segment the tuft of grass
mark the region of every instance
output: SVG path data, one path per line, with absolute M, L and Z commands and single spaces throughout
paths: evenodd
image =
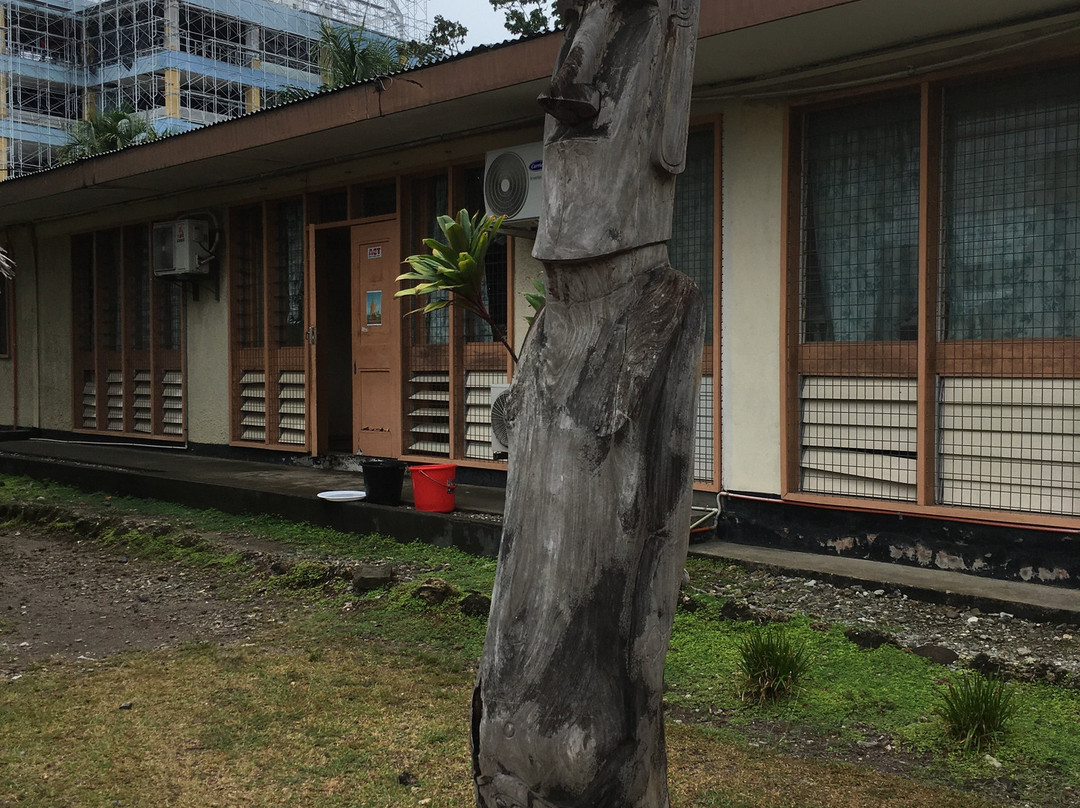
M 988 678 L 978 675 L 965 675 L 947 683 L 941 694 L 941 705 L 939 711 L 944 722 L 947 735 L 959 744 L 960 750 L 978 752 L 988 749 L 1003 735 L 1017 711 L 1016 692 L 1014 687 L 1001 680 Z
M 286 589 L 300 590 L 318 588 L 329 582 L 330 576 L 327 564 L 311 560 L 301 560 L 292 566 L 288 571 L 274 579 L 275 584 Z
M 778 701 L 794 689 L 808 674 L 810 667 L 810 658 L 805 646 L 775 627 L 763 628 L 754 625 L 737 645 L 737 672 L 740 679 L 741 694 L 744 700 L 755 701 L 760 705 Z

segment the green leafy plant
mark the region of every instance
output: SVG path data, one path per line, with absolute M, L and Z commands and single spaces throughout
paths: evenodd
M 761 705 L 779 700 L 793 690 L 808 673 L 810 666 L 810 656 L 804 645 L 793 640 L 780 630 L 773 628 L 764 629 L 755 625 L 737 645 L 737 670 L 740 681 L 740 692 L 744 700 L 757 702 Z
M 531 325 L 536 317 L 542 310 L 546 302 L 546 289 L 544 283 L 538 278 L 535 277 L 530 279 L 533 286 L 536 291 L 533 293 L 525 292 L 524 296 L 527 302 L 533 310 L 534 314 L 525 318 L 527 323 Z
M 463 208 L 456 218 L 446 215 L 438 216 L 437 223 L 445 238 L 445 243 L 431 237 L 423 241 L 432 253 L 412 255 L 404 260 L 413 270 L 398 276 L 397 281 L 416 281 L 415 286 L 397 291 L 395 297 L 411 296 L 424 297 L 437 292 L 448 292 L 447 296 L 428 300 L 425 305 L 406 313 L 430 313 L 453 304 L 468 311 L 491 327 L 493 335 L 507 350 L 516 364 L 518 357 L 485 305 L 483 297 L 484 263 L 490 243 L 497 234 L 505 217 L 489 217 L 478 212 L 470 216 Z
M 948 735 L 957 742 L 962 751 L 982 751 L 993 745 L 1005 731 L 1017 711 L 1017 706 L 1014 688 L 1001 680 L 975 675 L 965 675 L 956 680 L 948 682 L 941 694 L 942 703 L 939 709 Z
M 57 155 L 60 162 L 65 163 L 115 150 L 156 140 L 160 137 L 153 125 L 135 111 L 131 105 L 126 105 L 102 111 L 93 110 L 84 119 L 75 122 L 67 136 L 67 140 L 58 150 Z
M 459 54 L 463 48 L 465 39 L 468 33 L 468 27 L 437 14 L 433 18 L 433 25 L 426 39 L 409 41 L 400 46 L 400 51 L 405 60 L 414 60 L 416 64 L 429 64 Z
M 516 36 L 536 35 L 549 31 L 561 22 L 557 4 L 542 0 L 488 0 L 493 9 L 504 12 L 504 26 L 508 32 Z
M 319 46 L 319 64 L 322 81 L 317 91 L 290 84 L 270 94 L 268 106 L 295 101 L 312 96 L 320 92 L 389 75 L 401 69 L 407 57 L 400 52 L 398 45 L 377 35 L 368 35 L 363 25 L 357 26 L 336 24 L 325 21 L 321 24 Z

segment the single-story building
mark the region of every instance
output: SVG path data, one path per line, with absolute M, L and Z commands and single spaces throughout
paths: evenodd
M 1076 586 L 1080 565 L 1074 542 L 1080 519 L 1080 3 L 1057 0 L 703 0 L 687 168 L 679 178 L 671 262 L 696 280 L 711 303 L 702 367 L 694 483 L 721 503 L 720 530 L 730 537 Z M 488 306 L 519 347 L 531 313 L 522 296 L 543 269 L 531 256 L 532 171 L 544 125 L 536 99 L 555 64 L 559 33 L 491 47 L 149 143 L 0 183 L 0 240 L 19 265 L 0 306 L 0 422 L 66 438 L 177 443 L 194 451 L 322 458 L 334 453 L 456 463 L 462 471 L 497 481 L 506 464 L 492 454 L 491 395 L 513 376 L 512 362 L 485 324 L 454 310 L 402 317 L 412 301 L 393 298 L 403 256 L 421 251 L 440 213 L 485 208 L 485 196 L 514 189 L 498 172 L 502 154 L 526 166 L 519 208 L 486 263 Z

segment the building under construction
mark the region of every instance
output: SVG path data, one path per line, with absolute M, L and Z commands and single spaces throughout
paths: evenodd
M 0 179 L 48 168 L 58 147 L 65 143 L 71 124 L 93 108 L 104 110 L 126 105 L 152 122 L 157 131 L 184 131 L 260 108 L 269 93 L 287 86 L 313 89 L 319 85 L 319 38 L 322 21 L 363 26 L 368 34 L 406 40 L 424 37 L 428 0 L 100 0 L 0 0 Z

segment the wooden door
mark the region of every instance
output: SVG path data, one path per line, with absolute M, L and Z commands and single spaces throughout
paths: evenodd
M 353 435 L 356 453 L 371 457 L 397 457 L 401 450 L 400 317 L 394 295 L 398 287 L 396 278 L 400 270 L 398 221 L 390 219 L 352 227 L 352 264 L 353 428 Z

